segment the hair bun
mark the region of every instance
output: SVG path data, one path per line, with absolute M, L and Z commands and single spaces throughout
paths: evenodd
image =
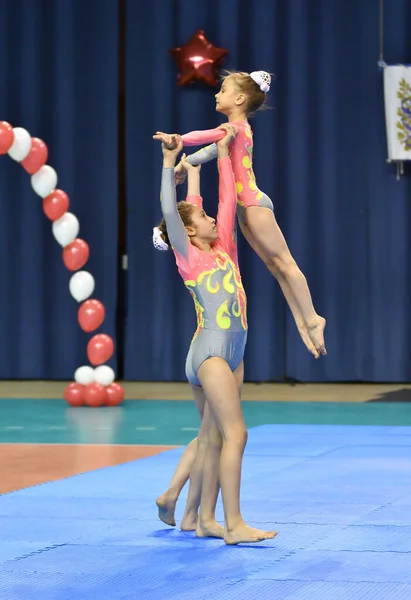
M 170 248 L 167 244 L 163 239 L 162 234 L 159 228 L 160 227 L 154 227 L 153 230 L 153 244 L 156 249 L 162 251 L 166 251 Z
M 250 72 L 250 76 L 260 88 L 264 93 L 268 93 L 270 90 L 271 81 L 271 77 L 269 73 L 264 71 L 255 71 L 251 73 Z

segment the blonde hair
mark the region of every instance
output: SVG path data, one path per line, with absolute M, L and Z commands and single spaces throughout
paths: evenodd
M 192 216 L 193 205 L 185 201 L 181 201 L 177 203 L 177 207 L 180 217 L 183 222 L 184 226 L 190 226 L 192 223 L 191 214 Z M 158 227 L 161 233 L 161 237 L 166 244 L 171 248 L 171 244 L 168 235 L 167 230 L 167 226 L 164 217 Z
M 246 95 L 246 99 L 245 110 L 248 116 L 249 116 L 259 110 L 263 110 L 269 108 L 266 104 L 267 94 L 261 90 L 259 86 L 252 78 L 249 73 L 237 71 L 231 71 L 227 70 L 223 72 L 222 80 L 225 81 L 228 77 L 233 77 L 238 90 Z

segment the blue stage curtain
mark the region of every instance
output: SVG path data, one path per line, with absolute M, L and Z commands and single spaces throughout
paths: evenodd
M 96 286 L 94 296 L 106 305 L 107 318 L 100 332 L 115 335 L 117 284 L 117 145 L 118 3 L 112 0 L 1 0 L 0 41 L 0 119 L 25 128 L 34 136 L 42 138 L 49 147 L 49 163 L 58 173 L 58 186 L 70 196 L 70 209 L 80 220 L 80 237 L 88 242 L 92 254 L 85 268 L 95 276 Z M 68 286 L 71 274 L 62 263 L 62 250 L 52 235 L 51 224 L 42 211 L 42 201 L 31 188 L 30 177 L 17 163 L 3 156 L 0 161 L 0 378 L 22 379 L 72 379 L 75 368 L 86 363 L 86 344 L 90 337 L 81 330 L 77 322 L 78 303 L 70 296 Z M 110 364 L 116 366 L 114 357 Z

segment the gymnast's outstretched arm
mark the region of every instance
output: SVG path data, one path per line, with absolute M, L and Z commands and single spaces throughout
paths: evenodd
M 174 175 L 174 167 L 175 159 L 170 159 L 166 154 L 163 161 L 161 185 L 161 193 L 160 197 L 162 213 L 166 223 L 168 236 L 173 249 L 187 261 L 189 258 L 189 241 L 186 229 L 180 216 L 177 207 L 177 202 Z

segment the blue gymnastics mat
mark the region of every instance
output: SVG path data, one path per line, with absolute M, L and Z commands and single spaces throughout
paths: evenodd
M 272 600 L 411 600 L 411 427 L 388 427 L 265 425 L 250 430 L 244 465 L 242 488 L 243 516 L 251 525 L 280 532 L 275 539 L 259 544 L 228 547 L 220 540 L 196 539 L 193 533 L 181 533 L 178 528 L 166 528 L 157 518 L 155 499 L 167 486 L 182 450 L 178 449 L 153 457 L 0 496 L 0 600 L 207 600 L 254 600 L 261 597 Z M 181 518 L 185 499 L 183 495 L 177 509 L 177 518 Z M 223 518 L 220 502 L 217 517 Z

